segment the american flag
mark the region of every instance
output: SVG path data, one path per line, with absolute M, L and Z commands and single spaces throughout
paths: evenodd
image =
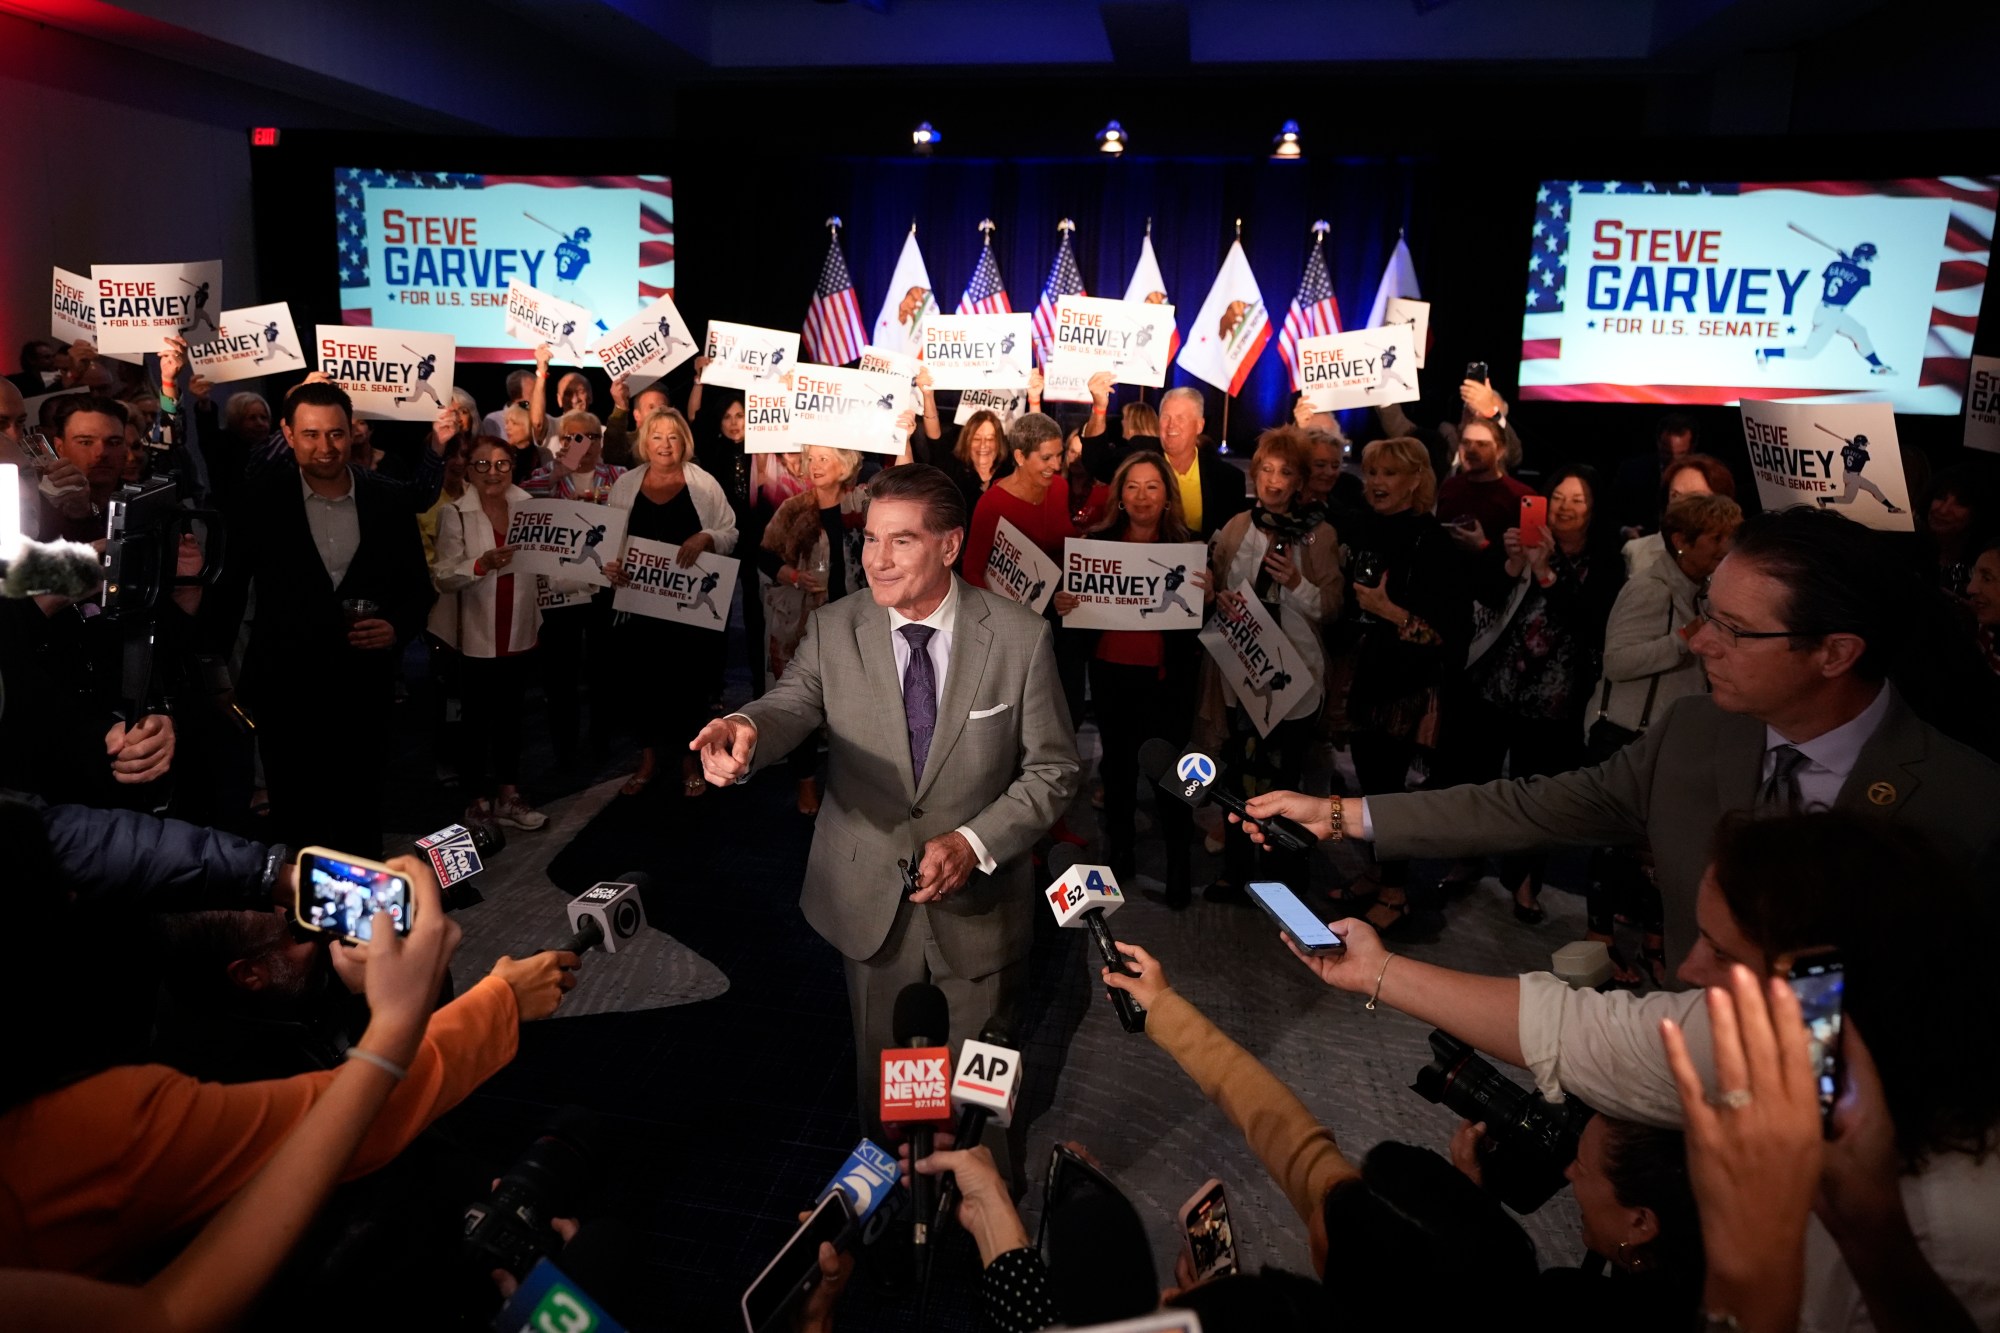
M 1304 338 L 1340 332 L 1341 326 L 1338 304 L 1332 288 L 1323 252 L 1326 223 L 1315 225 L 1315 237 L 1297 293 L 1288 311 L 1279 339 L 1280 356 L 1290 372 L 1293 391 L 1302 391 L 1303 386 L 1300 378 L 1298 344 Z
M 1060 228 L 1061 239 L 1058 254 L 1053 264 L 1033 316 L 1034 338 L 1038 361 L 1046 366 L 1052 344 L 1058 299 L 1066 295 L 1087 295 L 1073 251 L 1072 242 L 1073 225 L 1066 219 Z
M 991 251 L 989 235 L 982 247 L 982 252 L 956 310 L 956 314 L 988 314 L 1011 313 L 1012 307 L 1003 285 L 1000 273 Z
M 1568 242 L 1578 195 L 1683 195 L 1725 197 L 1773 191 L 1840 197 L 1936 198 L 1950 202 L 1950 220 L 1936 252 L 1936 280 L 1923 360 L 1917 378 L 1918 393 L 1937 385 L 1953 412 L 1966 387 L 1971 344 L 1983 296 L 2000 195 L 2000 178 L 1990 176 L 1843 181 L 1739 182 L 1544 180 L 1538 189 L 1528 270 L 1523 333 L 1521 398 L 1551 400 L 1732 403 L 1742 397 L 1777 398 L 1815 395 L 1831 401 L 1852 391 L 1787 387 L 1774 380 L 1742 385 L 1651 385 L 1550 383 L 1532 362 L 1561 362 Z M 1800 333 L 1799 323 L 1786 326 L 1787 337 Z
M 813 361 L 828 365 L 844 365 L 858 359 L 866 342 L 866 329 L 859 306 L 857 294 L 840 245 L 837 223 L 832 225 L 829 246 L 807 314 L 803 331 L 804 351 Z

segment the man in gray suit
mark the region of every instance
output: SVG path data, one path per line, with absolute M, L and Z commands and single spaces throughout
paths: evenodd
M 1548 847 L 1650 843 L 1664 903 L 1669 964 L 1676 968 L 1697 940 L 1694 901 L 1721 815 L 1749 808 L 1874 810 L 1911 825 L 1949 857 L 1968 865 L 2000 846 L 2000 768 L 1917 718 L 1884 676 L 1904 608 L 1877 538 L 1851 520 L 1800 506 L 1746 520 L 1702 601 L 1703 616 L 1685 630 L 1689 650 L 1703 659 L 1712 694 L 1682 698 L 1638 740 L 1601 765 L 1564 774 L 1338 802 L 1338 821 L 1327 798 L 1280 792 L 1250 798 L 1252 816 L 1289 815 L 1322 836 L 1373 838 L 1379 854 L 1392 857 L 1464 857 Z M 1893 911 L 1894 886 L 1885 885 L 1884 911 Z
M 891 1016 L 898 993 L 910 983 L 934 982 L 947 996 L 953 1051 L 995 1015 L 1011 1012 L 1025 980 L 1040 887 L 1032 882 L 1031 848 L 1065 810 L 1078 782 L 1079 764 L 1046 621 L 1019 605 L 967 585 L 951 572 L 966 535 L 963 499 L 946 473 L 922 464 L 890 468 L 871 484 L 863 561 L 872 597 L 850 595 L 816 610 L 782 680 L 741 712 L 711 722 L 693 741 L 710 782 L 732 783 L 780 760 L 827 725 L 830 774 L 800 897 L 805 917 L 844 957 L 856 1039 L 863 1122 L 876 1132 L 880 1050 L 895 1043 Z M 905 895 L 905 864 L 913 868 L 915 890 Z

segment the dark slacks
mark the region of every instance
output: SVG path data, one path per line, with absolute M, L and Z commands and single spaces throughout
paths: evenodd
M 1503 761 L 1510 778 L 1556 775 L 1582 766 L 1585 756 L 1581 718 L 1542 719 L 1525 717 L 1478 697 L 1469 697 L 1453 727 L 1461 729 L 1458 752 L 1464 766 L 1463 781 L 1488 782 L 1501 777 Z M 1537 892 L 1541 886 L 1547 858 L 1545 852 L 1511 853 L 1501 858 L 1502 884 L 1511 891 L 1527 879 Z
M 459 733 L 461 742 L 460 769 L 466 791 L 475 797 L 493 794 L 499 787 L 518 784 L 522 743 L 522 713 L 527 687 L 535 669 L 537 650 L 505 657 L 461 657 L 459 670 L 463 703 L 463 723 Z
M 1244 798 L 1276 790 L 1296 790 L 1300 784 L 1307 756 L 1316 741 L 1317 719 L 1313 716 L 1278 723 L 1267 736 L 1261 736 L 1243 707 L 1230 707 L 1227 712 L 1229 731 L 1224 748 L 1224 761 L 1229 767 L 1222 780 Z M 1277 881 L 1303 893 L 1310 885 L 1309 855 L 1252 843 L 1239 824 L 1226 824 L 1224 855 L 1226 879 L 1239 888 L 1250 882 Z
M 1139 749 L 1156 735 L 1178 745 L 1184 744 L 1191 708 L 1190 700 L 1155 668 L 1091 660 L 1089 670 L 1102 749 L 1099 771 L 1104 787 L 1104 831 L 1109 863 L 1119 870 L 1129 867 L 1135 843 Z M 1193 815 L 1190 807 L 1149 783 L 1157 825 L 1165 846 L 1167 886 L 1170 892 L 1189 885 Z

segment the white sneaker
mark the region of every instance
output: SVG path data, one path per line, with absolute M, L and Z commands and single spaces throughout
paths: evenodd
M 1885 364 L 1875 365 L 1870 367 L 1870 373 L 1874 375 L 1891 375 L 1895 373 L 1893 368 Z
M 1754 352 L 1755 362 L 1761 368 L 1766 366 L 1767 362 L 1767 354 L 1765 349 L 1761 348 L 1757 348 Z
M 493 817 L 500 823 L 522 830 L 531 831 L 539 830 L 549 821 L 546 815 L 529 807 L 517 797 L 503 797 L 494 802 L 492 806 Z

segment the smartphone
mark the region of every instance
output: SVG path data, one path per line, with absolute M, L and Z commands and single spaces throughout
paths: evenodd
M 1527 496 L 1522 498 L 1519 528 L 1519 541 L 1524 548 L 1540 544 L 1547 523 L 1548 500 L 1541 496 Z
M 1250 896 L 1285 932 L 1302 951 L 1313 956 L 1322 956 L 1344 949 L 1344 943 L 1287 885 L 1276 882 L 1252 882 L 1246 887 Z
M 21 435 L 21 449 L 32 465 L 39 472 L 47 472 L 58 460 L 58 455 L 45 435 L 39 432 L 27 431 Z
M 1048 1170 L 1045 1178 L 1036 1245 L 1047 1259 L 1048 1222 L 1051 1215 L 1065 1202 L 1085 1194 L 1092 1193 L 1122 1197 L 1122 1193 L 1103 1172 L 1067 1143 L 1059 1142 L 1053 1145 Z
M 1841 1086 L 1841 1036 L 1843 1020 L 1844 964 L 1837 950 L 1826 948 L 1799 954 L 1788 971 L 1788 980 L 1799 1001 L 1808 1033 L 1809 1051 L 1815 1072 L 1823 1127 L 1830 1135 L 1833 1113 Z
M 785 1326 L 797 1303 L 813 1290 L 821 1280 L 818 1256 L 820 1243 L 832 1243 L 838 1252 L 850 1247 L 857 1227 L 846 1192 L 836 1189 L 823 1200 L 743 1294 L 741 1308 L 748 1333 L 759 1333 Z
M 1489 368 L 1488 363 L 1481 361 L 1468 362 L 1465 373 L 1465 379 L 1479 382 L 1483 384 L 1489 382 Z
M 298 895 L 294 912 L 301 927 L 344 938 L 365 942 L 372 938 L 372 922 L 375 912 L 389 912 L 398 935 L 408 935 L 413 909 L 410 880 L 384 864 L 344 855 L 322 847 L 308 847 L 298 855 Z
M 1240 1271 L 1224 1188 L 1220 1181 L 1212 1178 L 1206 1182 L 1181 1206 L 1178 1215 L 1186 1248 L 1197 1282 Z

